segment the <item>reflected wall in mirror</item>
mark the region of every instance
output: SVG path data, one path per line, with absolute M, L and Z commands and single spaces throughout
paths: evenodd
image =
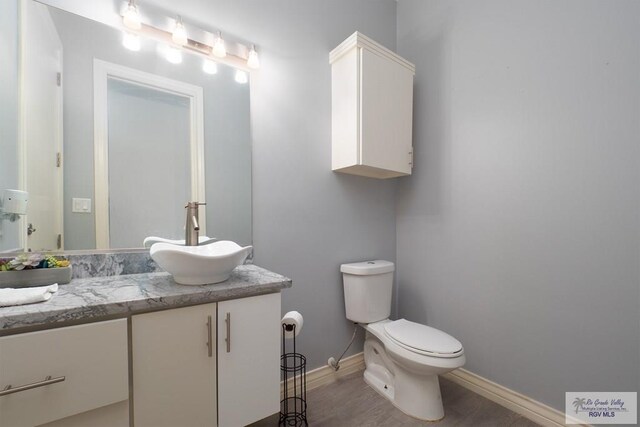
M 142 247 L 142 238 L 151 235 L 174 239 L 184 239 L 184 206 L 189 199 L 207 203 L 200 213 L 205 235 L 235 241 L 242 245 L 251 244 L 251 153 L 249 101 L 250 85 L 236 82 L 234 68 L 217 63 L 217 74 L 204 72 L 202 57 L 183 52 L 180 64 L 168 62 L 165 47 L 152 40 L 142 39 L 138 52 L 124 48 L 122 30 L 29 0 L 4 0 L 0 4 L 0 31 L 1 49 L 0 90 L 3 101 L 0 111 L 0 189 L 19 188 L 29 192 L 28 213 L 18 222 L 1 221 L 0 251 L 10 251 L 22 246 L 34 250 L 64 250 Z M 124 75 L 112 70 L 127 70 Z M 26 233 L 30 223 L 33 233 Z
M 206 200 L 204 168 L 203 90 L 199 87 L 94 59 L 94 126 L 96 159 L 107 158 L 107 162 L 95 161 L 95 189 L 96 246 L 100 248 L 111 247 L 135 247 L 147 237 L 164 235 L 181 236 L 185 215 L 184 200 Z M 130 184 L 139 180 L 140 171 L 144 171 L 144 179 L 150 183 L 143 193 Z M 206 212 L 201 212 L 200 229 L 206 232 Z M 139 215 L 141 206 L 145 207 L 145 215 Z
M 4 189 L 16 189 L 21 186 L 18 180 L 19 160 L 18 146 L 19 128 L 19 69 L 18 65 L 19 51 L 18 6 L 17 1 L 1 1 L 0 6 L 0 142 L 0 198 Z M 0 250 L 10 251 L 18 249 L 20 245 L 19 231 L 21 227 L 21 221 L 12 222 L 0 219 Z

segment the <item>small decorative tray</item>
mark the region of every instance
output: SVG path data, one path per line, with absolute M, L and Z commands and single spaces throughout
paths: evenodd
M 0 272 L 0 288 L 21 287 L 30 287 L 50 285 L 56 283 L 61 284 L 70 283 L 72 275 L 72 269 L 70 265 L 69 267 L 49 268 L 45 268 L 15 271 L 4 271 Z
M 0 259 L 0 288 L 19 287 L 30 287 L 48 285 L 56 283 L 61 284 L 70 283 L 72 276 L 72 269 L 69 261 L 62 257 L 46 256 L 35 253 L 25 253 L 13 259 Z

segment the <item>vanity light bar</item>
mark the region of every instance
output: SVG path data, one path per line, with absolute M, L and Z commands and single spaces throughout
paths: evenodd
M 218 60 L 231 66 L 245 70 L 258 69 L 259 65 L 258 54 L 253 44 L 250 48 L 242 44 L 238 44 L 242 50 L 248 52 L 246 57 L 237 55 L 226 50 L 225 43 L 220 32 L 217 32 L 213 46 L 188 38 L 187 33 L 181 18 L 176 21 L 176 26 L 173 32 L 166 31 L 150 25 L 139 22 L 139 28 L 135 29 L 128 25 L 130 19 L 125 14 L 123 17 L 123 23 L 127 29 L 126 31 L 131 34 L 140 35 L 150 38 L 176 49 L 184 49 L 208 59 L 216 58 Z M 136 7 L 134 2 L 130 2 L 130 6 Z M 176 31 L 178 34 L 176 38 Z
M 227 55 L 225 43 L 220 31 L 218 31 L 212 50 L 212 54 L 217 57 L 219 58 L 223 58 Z
M 177 16 L 176 22 L 174 30 L 172 34 L 172 41 L 178 45 L 182 46 L 188 43 L 188 36 L 184 25 L 180 16 Z
M 125 9 L 124 13 L 122 17 L 124 26 L 131 30 L 139 30 L 141 27 L 141 20 L 139 12 L 134 0 L 129 0 L 128 4 Z
M 259 64 L 259 59 L 258 54 L 255 48 L 255 45 L 252 45 L 250 50 L 248 54 L 247 62 L 247 66 L 250 68 L 254 69 L 258 69 L 260 65 Z

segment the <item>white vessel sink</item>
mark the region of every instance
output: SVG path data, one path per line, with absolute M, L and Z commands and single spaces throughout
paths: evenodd
M 233 269 L 239 265 L 243 264 L 252 249 L 252 246 L 242 247 L 231 241 L 218 241 L 207 245 L 197 246 L 181 246 L 169 243 L 156 243 L 151 246 L 150 253 L 151 257 L 162 268 L 173 275 L 175 281 L 180 284 L 187 285 L 200 285 L 218 283 L 228 279 Z
M 183 239 L 179 240 L 175 240 L 163 238 L 155 236 L 150 236 L 145 238 L 143 242 L 143 248 L 150 248 L 153 244 L 158 243 L 168 243 L 176 245 L 180 245 L 185 246 L 185 240 Z M 216 238 L 212 238 L 207 236 L 199 236 L 198 241 L 200 245 L 208 244 L 212 242 L 216 241 Z

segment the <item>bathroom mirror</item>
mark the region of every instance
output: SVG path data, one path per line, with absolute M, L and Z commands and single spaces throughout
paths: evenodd
M 28 212 L 17 221 L 0 221 L 0 251 L 13 251 L 22 247 L 36 251 L 132 248 L 141 247 L 144 237 L 152 235 L 172 239 L 184 239 L 185 203 L 192 200 L 207 203 L 200 210 L 201 235 L 231 240 L 243 245 L 251 245 L 251 180 L 250 85 L 247 79 L 238 78 L 238 70 L 220 63 L 203 67 L 203 58 L 183 50 L 180 59 L 154 40 L 141 38 L 139 46 L 132 45 L 120 29 L 31 0 L 3 0 L 0 4 L 0 97 L 0 195 L 7 187 L 29 191 Z

